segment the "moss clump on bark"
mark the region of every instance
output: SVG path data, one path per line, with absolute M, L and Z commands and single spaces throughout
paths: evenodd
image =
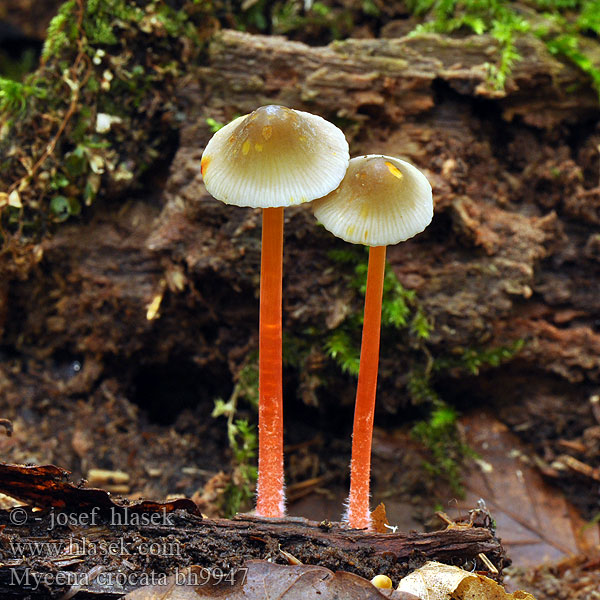
M 600 94 L 600 64 L 597 57 L 598 48 L 588 42 L 600 34 L 600 9 L 596 0 L 530 0 L 522 5 L 505 0 L 409 0 L 407 5 L 414 14 L 423 18 L 424 22 L 418 25 L 415 32 L 430 31 L 449 33 L 460 30 L 469 30 L 477 34 L 490 34 L 500 44 L 497 61 L 489 65 L 490 82 L 500 90 L 504 87 L 515 63 L 522 59 L 517 43 L 518 36 L 530 32 L 544 41 L 551 52 L 575 64 L 590 77 L 595 88 Z
M 421 32 L 458 33 L 471 32 L 478 35 L 489 35 L 497 41 L 497 51 L 488 66 L 489 84 L 497 90 L 503 89 L 516 63 L 523 59 L 518 41 L 524 34 L 532 34 L 544 41 L 550 51 L 565 60 L 573 63 L 588 75 L 600 94 L 600 65 L 596 40 L 600 32 L 600 11 L 597 0 L 529 0 L 519 3 L 508 0 L 410 0 L 400 3 L 386 3 L 382 0 L 317 0 L 313 1 L 289 0 L 256 0 L 244 3 L 225 18 L 223 7 L 219 11 L 219 16 L 238 29 L 284 35 L 323 43 L 348 37 L 359 27 L 376 36 L 388 25 L 392 25 L 393 37 Z
M 17 260 L 31 255 L 30 248 L 53 224 L 77 215 L 98 198 L 108 194 L 112 196 L 140 186 L 143 175 L 149 167 L 172 152 L 178 128 L 176 84 L 189 65 L 198 59 L 212 30 L 210 3 L 194 1 L 173 3 L 163 0 L 67 0 L 49 25 L 40 68 L 22 83 L 0 80 L 0 155 L 4 157 L 0 166 L 0 213 L 3 252 L 11 251 Z

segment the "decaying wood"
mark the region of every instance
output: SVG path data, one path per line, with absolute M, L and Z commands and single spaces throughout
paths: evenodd
M 422 114 L 436 105 L 436 82 L 444 82 L 462 96 L 497 100 L 507 122 L 518 116 L 530 125 L 548 127 L 573 117 L 573 111 L 597 113 L 597 97 L 574 66 L 559 61 L 550 55 L 543 42 L 532 37 L 523 37 L 518 46 L 523 59 L 515 64 L 514 72 L 505 89 L 497 90 L 490 81 L 490 65 L 498 54 L 498 43 L 490 36 L 469 36 L 455 39 L 435 34 L 424 34 L 396 39 L 348 40 L 316 48 L 274 36 L 255 36 L 233 31 L 218 33 L 210 48 L 208 66 L 201 69 L 201 80 L 211 93 L 206 103 L 212 107 L 236 108 L 247 113 L 260 104 L 280 103 L 342 118 L 365 120 L 374 115 L 391 125 L 403 122 L 408 116 Z M 565 91 L 574 85 L 583 92 L 576 95 Z
M 192 564 L 231 573 L 252 558 L 271 559 L 284 564 L 286 560 L 280 551 L 284 550 L 306 564 L 315 564 L 332 569 L 356 573 L 367 578 L 384 571 L 395 581 L 428 560 L 446 561 L 486 570 L 477 557 L 482 552 L 501 569 L 504 552 L 499 542 L 488 529 L 478 527 L 454 529 L 430 533 L 397 533 L 381 534 L 343 530 L 336 524 L 311 522 L 304 519 L 266 520 L 243 516 L 231 521 L 202 519 L 181 511 L 153 515 L 158 518 L 146 525 L 132 524 L 135 514 L 119 511 L 120 516 L 94 517 L 95 526 L 90 526 L 89 519 L 93 513 L 71 513 L 69 527 L 57 525 L 66 513 L 53 512 L 35 513 L 27 510 L 18 514 L 5 511 L 0 512 L 3 545 L 0 569 L 0 592 L 3 598 L 22 598 L 29 594 L 42 596 L 64 590 L 67 572 L 87 573 L 100 566 L 105 574 L 100 583 L 94 582 L 80 588 L 100 599 L 116 598 L 136 586 L 101 583 L 110 581 L 109 573 L 121 573 L 124 579 L 128 574 L 176 572 Z M 32 590 L 39 575 L 48 584 Z M 77 526 L 83 517 L 87 518 L 87 526 Z M 14 525 L 17 518 L 21 518 L 20 525 Z
M 186 498 L 165 502 L 114 500 L 106 490 L 70 484 L 67 471 L 53 465 L 27 466 L 1 464 L 0 469 L 0 490 L 25 504 L 0 512 L 0 591 L 11 597 L 24 597 L 30 592 L 41 594 L 56 591 L 64 587 L 68 573 L 81 575 L 77 584 L 103 598 L 110 598 L 143 584 L 139 578 L 144 573 L 157 575 L 181 572 L 191 563 L 223 574 L 242 566 L 250 559 L 312 564 L 355 573 L 370 579 L 380 571 L 398 579 L 411 569 L 428 560 L 468 564 L 499 577 L 506 562 L 503 548 L 493 532 L 491 516 L 484 510 L 470 510 L 470 522 L 460 525 L 450 522 L 447 530 L 431 533 L 378 533 L 347 529 L 338 523 L 310 521 L 304 518 L 264 519 L 242 514 L 233 520 L 204 518 L 194 503 Z M 98 581 L 83 581 L 86 573 L 105 573 Z M 120 588 L 111 573 L 125 579 Z

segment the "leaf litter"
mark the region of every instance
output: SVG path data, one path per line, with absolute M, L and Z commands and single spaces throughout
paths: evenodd
M 385 599 L 400 600 L 535 600 L 531 594 L 519 591 L 512 594 L 507 593 L 500 585 L 485 576 L 465 571 L 457 567 L 431 561 L 401 580 L 397 590 L 378 589 L 365 579 L 353 574 L 339 571 L 335 573 L 323 567 L 308 565 L 285 566 L 263 561 L 249 561 L 243 569 L 238 570 L 233 581 L 200 581 L 200 567 L 192 567 L 184 573 L 171 576 L 166 584 L 142 587 L 127 594 L 123 600 L 208 600 L 222 598 L 229 600 L 300 600 L 317 597 L 321 600 L 381 600 Z

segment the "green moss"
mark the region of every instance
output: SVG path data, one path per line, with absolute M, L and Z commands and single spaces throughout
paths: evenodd
M 595 61 L 590 54 L 584 51 L 576 34 L 569 32 L 552 38 L 547 41 L 548 48 L 553 54 L 565 56 L 580 69 L 589 75 L 596 90 L 600 93 L 600 61 L 598 56 Z
M 33 97 L 40 99 L 45 98 L 47 93 L 44 88 L 6 78 L 0 77 L 0 111 L 13 117 L 18 117 L 26 112 L 28 98 Z
M 143 29 L 143 21 L 147 13 L 133 2 L 121 0 L 87 0 L 85 8 L 85 15 L 83 21 L 83 26 L 89 45 L 114 45 L 119 43 L 118 31 L 128 29 L 129 24 L 136 23 Z M 168 35 L 177 36 L 180 30 L 173 29 Z M 153 8 L 154 4 L 149 2 L 148 7 Z
M 412 429 L 412 435 L 428 449 L 431 457 L 424 465 L 427 471 L 437 477 L 444 477 L 450 484 L 454 492 L 460 495 L 463 493 L 460 474 L 462 464 L 466 458 L 475 456 L 474 452 L 463 441 L 456 426 L 459 414 L 443 400 L 433 388 L 435 378 L 447 374 L 451 371 L 456 375 L 457 371 L 477 376 L 482 368 L 495 368 L 513 359 L 524 346 L 524 340 L 518 340 L 509 345 L 489 348 L 456 348 L 452 356 L 442 356 L 431 359 L 425 368 L 412 368 L 407 388 L 413 403 L 429 407 L 429 414 L 423 420 L 416 423 Z
M 255 484 L 257 479 L 257 468 L 256 463 L 258 436 L 256 426 L 247 419 L 239 417 L 239 401 L 244 398 L 250 403 L 253 414 L 258 408 L 258 369 L 256 361 L 256 355 L 250 354 L 246 364 L 239 372 L 238 379 L 231 396 L 227 402 L 217 398 L 212 415 L 215 418 L 223 416 L 227 418 L 227 436 L 232 455 L 233 471 L 231 481 L 226 487 L 224 495 L 223 512 L 226 517 L 232 517 L 243 509 L 249 509 L 254 493 Z
M 239 396 L 244 399 L 256 410 L 258 410 L 258 384 L 259 380 L 258 363 L 258 352 L 249 353 L 245 366 L 239 372 L 237 378 L 237 384 Z
M 350 3 L 342 4 L 335 2 L 317 0 L 309 2 L 304 2 L 300 0 L 286 0 L 274 2 L 270 0 L 256 0 L 258 1 L 243 3 L 241 10 L 233 12 L 232 17 L 238 29 L 246 31 L 255 31 L 263 33 L 292 35 L 309 33 L 315 36 L 322 43 L 333 40 L 341 39 L 352 34 L 352 30 L 356 21 L 364 16 L 373 17 L 379 16 L 380 11 L 376 3 L 372 0 L 365 0 L 354 5 Z
M 357 377 L 359 373 L 360 359 L 360 347 L 356 342 L 355 335 L 345 327 L 338 327 L 334 332 L 329 335 L 325 343 L 325 350 L 328 356 L 332 358 L 343 372 L 351 375 Z
M 70 45 L 74 43 L 78 36 L 77 21 L 74 15 L 77 11 L 77 4 L 75 0 L 67 0 L 60 8 L 58 13 L 51 21 L 48 27 L 46 39 L 42 53 L 42 60 L 45 61 L 53 56 L 57 56 Z
M 458 414 L 455 409 L 438 399 L 435 403 L 429 415 L 426 419 L 415 424 L 411 431 L 412 436 L 426 447 L 430 453 L 431 458 L 423 463 L 425 469 L 431 476 L 445 479 L 450 485 L 454 493 L 460 496 L 465 495 L 461 480 L 461 467 L 467 457 L 476 457 L 474 451 L 462 440 L 457 426 Z
M 460 496 L 464 494 L 461 478 L 462 467 L 466 459 L 475 456 L 473 450 L 466 444 L 462 438 L 457 425 L 459 415 L 457 411 L 446 403 L 434 389 L 430 362 L 427 368 L 414 367 L 410 374 L 407 389 L 413 403 L 417 405 L 422 405 L 426 412 L 424 418 L 416 422 L 411 429 L 411 436 L 421 443 L 429 452 L 429 459 L 424 461 L 423 467 L 432 477 L 441 478 L 448 482 L 454 493 Z
M 424 22 L 416 27 L 415 32 L 430 31 L 449 33 L 462 29 L 469 30 L 476 34 L 489 34 L 497 40 L 499 45 L 499 56 L 496 62 L 489 65 L 490 83 L 499 90 L 503 88 L 515 64 L 522 59 L 515 44 L 519 35 L 531 32 L 544 41 L 551 52 L 572 62 L 589 76 L 596 90 L 600 93 L 600 63 L 584 43 L 584 39 L 600 35 L 600 6 L 597 0 L 531 0 L 528 8 L 508 0 L 408 0 L 408 7 L 414 14 L 423 18 Z
M 442 373 L 452 370 L 458 370 L 471 375 L 478 375 L 482 367 L 497 367 L 506 362 L 510 361 L 521 351 L 525 344 L 524 340 L 520 339 L 508 345 L 488 348 L 455 348 L 452 355 L 436 358 L 433 364 L 433 370 L 437 372 Z
M 83 3 L 67 0 L 49 26 L 40 68 L 21 83 L 0 79 L 0 155 L 7 156 L 0 174 L 0 185 L 10 193 L 18 188 L 20 207 L 15 218 L 14 207 L 5 207 L 0 214 L 5 233 L 4 246 L 27 248 L 27 241 L 34 242 L 51 225 L 79 215 L 83 208 L 104 195 L 106 189 L 128 190 L 144 180 L 141 175 L 168 149 L 178 127 L 175 117 L 178 110 L 175 89 L 180 76 L 189 71 L 188 62 L 197 60 L 203 50 L 202 37 L 210 4 L 188 2 L 178 11 L 169 0 L 89 0 Z M 64 183 L 59 190 L 55 188 L 57 180 Z M 26 223 L 28 236 L 22 236 Z
M 414 347 L 428 338 L 431 331 L 431 324 L 420 307 L 414 291 L 405 289 L 398 280 L 389 264 L 386 264 L 383 292 L 381 317 L 382 327 L 382 348 L 394 348 L 396 344 L 385 338 L 397 338 L 397 331 L 404 331 Z M 346 318 L 328 337 L 325 343 L 325 351 L 336 362 L 343 372 L 354 376 L 358 376 L 360 353 L 360 338 L 363 320 L 363 314 L 359 311 Z M 352 274 L 348 276 L 348 285 L 357 291 L 361 298 L 365 296 L 368 265 L 368 255 L 363 247 L 353 247 L 346 249 L 330 251 L 329 255 L 332 260 L 344 264 L 350 269 Z
M 225 124 L 217 121 L 214 119 L 210 117 L 209 117 L 205 119 L 206 124 L 208 125 L 210 130 L 213 134 L 220 130 Z

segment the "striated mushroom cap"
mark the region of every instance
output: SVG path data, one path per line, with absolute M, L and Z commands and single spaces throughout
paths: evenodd
M 249 114 L 236 119 L 215 133 L 207 145 L 201 160 L 201 170 L 206 188 L 213 197 L 228 204 L 251 207 L 280 207 L 303 203 L 326 195 L 338 186 L 346 171 L 349 159 L 348 144 L 341 130 L 321 117 L 281 106 L 269 105 L 260 108 Z
M 317 200 L 313 203 L 314 214 L 324 227 L 336 236 L 348 242 L 370 246 L 386 246 L 406 240 L 423 231 L 431 221 L 433 216 L 432 188 L 425 176 L 416 168 L 407 162 L 393 157 L 378 155 L 367 155 L 351 159 L 347 172 L 340 186 L 325 197 Z

